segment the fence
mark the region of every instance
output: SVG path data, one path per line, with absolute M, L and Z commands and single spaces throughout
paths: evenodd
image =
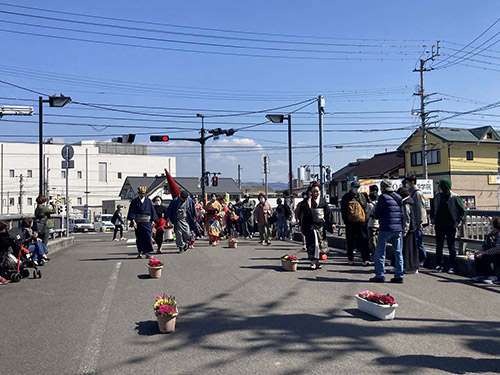
M 0 220 L 6 221 L 10 223 L 11 228 L 16 228 L 21 227 L 21 223 L 24 218 L 33 218 L 34 220 L 34 215 L 30 214 L 24 215 L 17 214 L 13 215 L 8 215 L 0 216 Z M 62 236 L 65 234 L 65 229 L 63 226 L 63 216 L 59 214 L 50 215 L 54 224 L 54 228 L 51 232 L 51 237 Z
M 468 210 L 464 221 L 457 231 L 457 240 L 459 244 L 458 249 L 457 248 L 459 254 L 465 254 L 468 247 L 476 249 L 483 243 L 485 238 L 488 233 L 488 226 L 492 218 L 498 216 L 500 217 L 500 211 L 480 210 Z M 345 224 L 342 219 L 340 208 L 330 206 L 334 214 L 334 219 L 337 224 L 338 236 L 345 236 Z M 424 228 L 424 235 L 433 242 L 435 238 L 434 225 L 429 225 Z

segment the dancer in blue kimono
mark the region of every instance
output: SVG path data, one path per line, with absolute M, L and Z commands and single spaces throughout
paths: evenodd
M 153 250 L 152 239 L 152 222 L 158 218 L 152 202 L 149 198 L 146 197 L 146 186 L 140 186 L 138 189 L 138 196 L 132 200 L 130 205 L 127 218 L 131 223 L 135 230 L 136 242 L 138 253 L 137 258 L 142 258 L 145 254 L 147 258 L 151 258 Z

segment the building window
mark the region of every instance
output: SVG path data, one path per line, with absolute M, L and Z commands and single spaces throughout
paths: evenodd
M 117 177 L 118 179 L 122 179 L 122 172 L 118 172 L 117 175 Z
M 467 208 L 474 208 L 476 207 L 475 202 L 475 196 L 461 196 L 462 200 L 464 204 Z
M 15 202 L 15 199 L 13 198 L 9 198 L 9 204 L 10 206 L 14 206 Z
M 99 162 L 99 181 L 102 182 L 107 182 L 107 163 L 105 162 Z
M 82 198 L 80 197 L 77 198 L 77 203 L 78 205 L 82 205 Z
M 61 172 L 61 178 L 65 179 L 66 177 L 66 172 L 67 171 L 63 170 Z
M 420 152 L 414 152 L 412 153 L 411 154 L 411 166 L 418 166 L 422 165 L 422 153 Z
M 10 171 L 9 169 L 9 177 L 15 177 L 15 172 L 12 168 Z
M 27 204 L 28 206 L 32 206 L 33 204 L 33 199 L 29 197 L 27 199 Z
M 489 134 L 488 132 L 486 138 L 489 139 L 493 139 L 493 135 L 490 131 Z
M 471 160 L 475 159 L 473 157 L 473 151 L 466 151 L 466 160 Z
M 77 177 L 78 179 L 82 179 L 82 171 L 77 171 Z
M 147 177 L 147 173 L 143 173 L 143 177 Z
M 439 164 L 440 162 L 440 150 L 429 150 L 427 154 L 427 160 L 428 164 Z
M 27 170 L 27 176 L 28 178 L 32 178 L 32 170 Z

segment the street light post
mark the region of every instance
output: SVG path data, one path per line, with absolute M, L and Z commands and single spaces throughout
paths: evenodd
M 202 122 L 201 129 L 201 135 L 200 139 L 201 149 L 201 159 L 202 163 L 201 170 L 202 181 L 201 185 L 202 193 L 202 201 L 204 205 L 206 203 L 205 198 L 205 175 L 206 171 L 205 150 L 205 144 L 206 140 L 205 135 L 204 120 L 205 116 L 203 114 L 199 113 L 198 112 L 197 117 L 201 118 Z
M 44 195 L 44 178 L 43 147 L 43 103 L 49 103 L 49 107 L 63 107 L 71 101 L 71 97 L 66 97 L 61 94 L 58 96 L 54 95 L 50 96 L 48 100 L 44 100 L 42 96 L 39 97 L 39 195 Z
M 267 114 L 266 118 L 273 123 L 283 123 L 284 119 L 288 119 L 288 157 L 289 169 L 288 173 L 289 181 L 289 191 L 293 196 L 293 184 L 292 161 L 292 143 L 291 120 L 291 114 L 286 115 Z

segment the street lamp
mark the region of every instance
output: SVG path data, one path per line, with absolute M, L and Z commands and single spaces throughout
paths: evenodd
M 44 100 L 42 96 L 39 97 L 39 195 L 43 195 L 44 191 L 44 178 L 43 155 L 43 103 L 49 103 L 49 107 L 63 107 L 71 101 L 71 97 L 66 97 L 62 94 L 58 95 L 60 96 L 55 95 L 49 96 L 49 100 Z
M 288 121 L 288 148 L 289 170 L 289 191 L 293 196 L 293 192 L 292 157 L 292 147 L 291 124 L 291 114 L 286 115 L 288 116 L 277 114 L 269 114 L 265 117 L 273 123 L 282 123 L 286 118 Z

